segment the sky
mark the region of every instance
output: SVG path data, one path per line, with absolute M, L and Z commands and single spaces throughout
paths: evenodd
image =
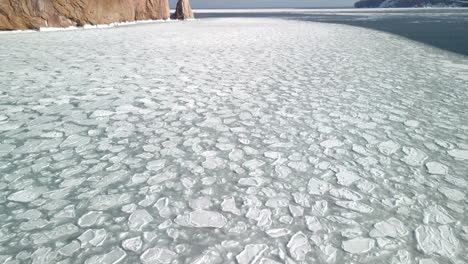
M 192 8 L 284 8 L 291 7 L 289 8 L 308 7 L 350 7 L 358 0 L 190 0 Z M 175 7 L 176 0 L 170 0 L 171 4 L 171 7 Z

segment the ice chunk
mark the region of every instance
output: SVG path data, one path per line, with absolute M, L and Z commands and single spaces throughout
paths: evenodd
M 274 208 L 278 208 L 287 207 L 289 204 L 289 200 L 286 198 L 270 198 L 272 199 L 268 199 L 266 203 L 264 204 L 268 207 Z
M 400 249 L 394 255 L 391 260 L 391 264 L 411 264 L 413 263 L 412 260 L 410 253 L 406 250 Z
M 337 172 L 336 176 L 338 184 L 346 186 L 350 186 L 352 184 L 356 181 L 360 179 L 360 178 L 356 173 L 349 171 L 342 171 L 338 173 Z
M 308 229 L 313 232 L 316 232 L 323 229 L 323 228 L 320 222 L 317 217 L 313 216 L 305 216 L 306 224 Z
M 307 172 L 309 168 L 309 165 L 307 163 L 303 162 L 289 162 L 288 165 L 289 167 L 301 172 Z
M 176 223 L 183 226 L 194 227 L 199 228 L 203 227 L 220 228 L 224 227 L 227 223 L 226 218 L 221 214 L 217 212 L 213 211 L 198 210 L 182 215 L 178 216 L 175 220 Z
M 61 139 L 40 140 L 30 139 L 29 138 L 22 146 L 15 149 L 11 151 L 11 153 L 16 154 L 34 153 L 44 151 L 49 151 L 59 146 L 62 141 Z
M 436 260 L 427 258 L 423 258 L 425 259 L 420 259 L 419 262 L 419 264 L 439 264 Z
M 43 264 L 54 263 L 58 260 L 56 260 L 57 254 L 50 249 L 52 248 L 46 247 L 42 247 L 37 249 L 31 254 L 32 262 L 32 264 Z M 18 262 L 11 261 L 13 262 L 7 261 L 3 263 L 18 263 Z M 16 256 L 20 256 L 20 254 Z
M 309 243 L 308 238 L 306 235 L 301 232 L 297 232 L 297 233 L 293 235 L 287 245 L 288 251 L 292 258 L 298 261 L 304 261 L 306 257 L 306 256 L 312 249 Z
M 233 149 L 229 154 L 229 159 L 234 162 L 239 161 L 243 159 L 244 155 L 243 151 L 239 149 Z
M 257 186 L 255 187 L 261 186 L 264 182 L 265 181 L 261 178 L 257 177 L 252 177 L 248 178 L 243 178 L 239 179 L 238 184 L 241 186 Z
M 127 255 L 126 252 L 119 247 L 115 247 L 109 252 L 105 254 L 98 256 L 93 257 L 95 258 L 88 259 L 91 261 L 86 261 L 85 264 L 91 263 L 110 264 L 115 264 L 119 263 L 123 260 L 124 260 Z
M 223 262 L 223 258 L 222 258 L 220 253 L 218 250 L 210 248 L 211 249 L 206 250 L 192 261 L 188 262 L 186 261 L 187 263 L 196 264 L 222 264 Z
M 96 211 L 91 211 L 80 217 L 78 221 L 78 225 L 81 227 L 88 227 L 94 225 L 103 214 L 102 212 Z
M 240 215 L 241 212 L 240 211 L 237 207 L 235 201 L 233 197 L 229 197 L 231 198 L 224 199 L 221 205 L 223 211 L 232 213 L 236 215 Z
M 43 228 L 49 224 L 49 222 L 43 219 L 39 219 L 35 220 L 31 220 L 26 222 L 22 222 L 20 225 L 20 229 L 26 231 L 34 230 Z
M 74 235 L 79 232 L 79 228 L 73 224 L 65 224 L 58 226 L 51 230 L 43 232 L 44 233 L 37 233 L 30 235 L 33 240 L 34 244 L 41 244 L 45 243 L 59 239 L 68 237 Z
M 222 151 L 227 151 L 232 150 L 236 147 L 235 146 L 234 144 L 224 143 L 218 143 L 217 142 L 216 147 Z
M 22 126 L 22 124 L 21 123 L 13 122 L 5 122 L 7 123 L 2 123 L 2 126 L 0 126 L 0 132 L 12 130 L 16 129 Z
M 360 200 L 363 198 L 359 193 L 352 191 L 351 190 L 342 188 L 343 189 L 334 189 L 330 190 L 330 194 L 335 197 L 341 199 L 345 199 L 355 201 Z
M 410 127 L 418 127 L 420 123 L 419 121 L 415 120 L 408 120 L 404 122 L 405 126 Z
M 453 150 L 449 150 L 448 153 L 451 156 L 456 159 L 463 160 L 468 160 L 468 150 L 455 149 Z
M 445 196 L 451 200 L 456 201 L 461 201 L 465 199 L 465 193 L 462 192 L 456 189 L 450 188 L 443 186 L 438 188 L 439 192 L 443 193 Z
M 365 156 L 368 156 L 369 154 L 368 150 L 364 147 L 356 144 L 353 144 L 352 149 L 355 152 Z
M 446 175 L 448 172 L 448 167 L 440 163 L 436 162 L 429 162 L 425 164 L 428 171 L 430 174 L 441 175 Z
M 249 170 L 254 170 L 266 164 L 264 163 L 266 162 L 257 159 L 253 159 L 248 161 L 247 161 L 242 164 L 244 168 L 248 169 Z
M 320 143 L 321 146 L 325 148 L 336 148 L 342 146 L 343 144 L 344 143 L 337 139 L 328 139 L 330 140 L 326 140 Z
M 373 212 L 373 208 L 365 204 L 355 201 L 336 201 L 335 203 L 339 206 L 346 208 L 362 213 L 371 213 Z
M 131 201 L 131 196 L 128 194 L 124 193 L 122 194 L 116 194 L 102 195 L 94 197 L 90 200 L 90 202 L 89 209 L 94 210 L 105 210 L 118 206 L 120 206 L 127 203 Z
M 64 256 L 70 257 L 71 256 L 80 249 L 80 243 L 77 241 L 75 240 L 70 243 L 66 245 L 59 249 L 58 253 Z
M 336 262 L 337 252 L 338 252 L 337 248 L 336 248 L 331 245 L 320 245 L 319 248 L 321 252 L 322 259 L 327 263 L 334 263 Z
M 289 210 L 289 211 L 293 217 L 299 217 L 303 215 L 304 213 L 304 208 L 300 206 L 296 205 L 290 205 L 288 206 Z
M 409 147 L 403 147 L 403 152 L 407 155 L 401 159 L 402 161 L 411 166 L 421 166 L 423 163 L 428 157 L 424 152 L 418 149 Z
M 268 246 L 264 244 L 249 244 L 245 246 L 243 251 L 239 253 L 236 257 L 237 262 L 240 264 L 251 264 L 255 263 L 260 259 L 262 255 L 268 248 Z
M 153 171 L 158 171 L 164 168 L 166 163 L 166 160 L 162 159 L 163 160 L 156 160 L 148 162 L 148 164 L 146 166 L 147 169 Z
M 270 210 L 266 209 L 258 210 L 260 209 L 252 207 L 247 211 L 246 216 L 248 218 L 257 221 L 257 225 L 262 228 L 270 226 L 272 223 L 271 216 L 272 214 Z
M 265 153 L 264 151 L 264 156 L 271 159 L 275 160 L 280 158 L 281 156 L 281 152 L 270 151 L 266 151 Z
M 151 185 L 156 185 L 173 179 L 177 177 L 177 175 L 175 172 L 171 171 L 162 171 L 164 172 L 160 172 L 154 176 L 150 177 L 147 181 L 148 184 Z
M 155 248 L 150 248 L 148 249 L 141 255 L 140 260 L 141 260 L 143 264 L 169 264 L 173 261 L 172 260 L 176 258 L 177 254 L 174 252 L 168 249 L 164 248 L 154 247 Z
M 122 242 L 122 245 L 124 249 L 129 250 L 135 252 L 139 252 L 142 247 L 143 243 L 141 239 L 141 237 L 137 236 L 139 237 L 135 237 L 127 239 Z
M 204 210 L 209 209 L 212 205 L 211 199 L 209 197 L 205 196 L 204 197 L 200 197 L 196 199 L 193 199 L 189 201 L 189 206 L 194 210 Z
M 91 138 L 77 135 L 72 135 L 68 137 L 60 144 L 61 149 L 62 148 L 69 148 L 82 146 L 88 144 L 91 140 Z
M 259 263 L 260 264 L 281 264 L 281 263 L 271 259 L 267 258 L 262 258 Z
M 316 201 L 311 207 L 311 211 L 313 215 L 318 216 L 325 216 L 325 215 L 328 210 L 328 202 L 324 200 L 320 200 L 322 201 Z
M 270 229 L 265 232 L 270 236 L 274 238 L 285 236 L 291 233 L 292 232 L 288 229 L 284 228 L 279 228 L 275 229 Z
M 357 238 L 356 238 L 345 241 L 342 242 L 342 249 L 346 251 L 353 254 L 360 254 L 365 253 L 369 251 L 374 247 L 375 243 L 376 242 L 372 239 L 360 237 L 359 237 Z
M 313 178 L 311 178 L 308 183 L 308 190 L 310 194 L 319 195 L 321 195 L 325 193 L 331 189 L 332 187 L 333 186 L 329 183 L 319 179 Z
M 105 117 L 110 116 L 114 114 L 114 112 L 106 110 L 97 110 L 92 113 L 91 117 Z
M 386 221 L 379 222 L 374 225 L 374 229 L 371 230 L 369 234 L 372 237 L 389 237 L 396 238 L 405 236 L 409 233 L 405 225 L 399 220 L 395 218 L 391 218 Z
M 153 217 L 145 210 L 144 209 L 140 209 L 133 212 L 130 216 L 128 222 L 129 229 L 133 231 L 142 231 L 143 227 L 145 226 L 152 221 L 153 221 Z
M 206 159 L 202 164 L 203 168 L 209 169 L 213 169 L 225 167 L 224 166 L 225 161 L 222 158 L 211 156 L 208 157 L 206 157 Z
M 446 225 L 437 227 L 439 228 L 429 226 L 421 225 L 415 230 L 415 234 L 419 249 L 426 254 L 437 254 L 448 257 L 452 257 L 458 252 L 460 244 L 458 240 L 453 233 L 452 228 Z
M 444 224 L 442 225 L 453 223 L 457 221 L 442 207 L 437 205 L 435 206 L 431 206 L 427 208 L 424 212 L 424 223 L 435 223 Z
M 102 245 L 107 237 L 107 233 L 105 229 L 98 229 L 94 230 L 92 229 L 88 229 L 82 234 L 78 238 L 78 240 L 80 240 L 82 248 L 97 247 Z
M 275 171 L 277 174 L 279 178 L 287 178 L 292 172 L 293 171 L 289 168 L 285 166 L 279 165 L 280 166 L 275 166 Z
M 15 145 L 9 144 L 0 144 L 0 157 L 6 156 L 8 154 L 15 149 Z
M 400 145 L 397 143 L 393 141 L 387 141 L 380 143 L 378 146 L 378 148 L 380 152 L 386 155 L 390 155 L 396 152 L 400 149 Z
M 36 192 L 31 190 L 23 190 L 19 191 L 9 195 L 7 199 L 11 201 L 27 203 L 33 201 L 38 198 L 41 194 L 40 192 Z
M 302 206 L 303 207 L 309 207 L 311 206 L 310 203 L 309 195 L 308 195 L 304 193 L 294 192 L 296 193 L 292 193 L 292 195 L 294 199 L 295 203 L 296 203 Z

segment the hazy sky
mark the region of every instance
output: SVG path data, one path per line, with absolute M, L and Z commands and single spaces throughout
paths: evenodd
M 351 6 L 358 0 L 190 0 L 193 8 L 249 8 L 258 7 L 262 8 L 275 7 L 340 7 Z M 178 0 L 170 0 L 172 8 Z

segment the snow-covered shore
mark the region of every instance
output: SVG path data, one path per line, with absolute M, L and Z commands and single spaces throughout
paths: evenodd
M 169 19 L 164 20 L 142 20 L 126 22 L 118 22 L 107 24 L 89 25 L 85 25 L 81 27 L 72 26 L 68 27 L 43 27 L 36 30 L 32 29 L 28 30 L 18 30 L 4 31 L 0 31 L 0 34 L 18 34 L 25 33 L 44 32 L 67 31 L 81 30 L 98 29 L 104 29 L 117 27 L 130 26 L 144 24 L 162 23 L 175 22 L 180 22 L 179 20 L 175 20 Z
M 467 58 L 384 33 L 350 26 L 269 19 L 245 19 L 208 19 L 184 23 L 152 24 L 96 30 L 61 31 L 44 34 L 0 34 L 0 225 L 0 262 L 18 260 L 37 263 L 331 263 L 468 263 L 467 179 L 468 163 Z

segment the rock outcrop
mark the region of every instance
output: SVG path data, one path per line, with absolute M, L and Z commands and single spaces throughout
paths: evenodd
M 194 15 L 190 5 L 189 0 L 179 0 L 177 4 L 175 13 L 170 17 L 173 19 L 190 19 L 194 18 Z
M 98 24 L 106 24 L 118 22 L 153 19 L 168 19 L 170 16 L 170 10 L 168 0 L 0 0 L 0 30 L 35 29 L 42 27 L 56 27 L 79 26 L 87 24 L 95 25 Z
M 468 2 L 460 0 L 362 0 L 355 3 L 355 8 L 377 8 L 382 7 L 380 8 L 391 7 L 414 7 L 435 6 L 451 6 L 455 7 L 460 6 L 458 7 L 468 6 Z

